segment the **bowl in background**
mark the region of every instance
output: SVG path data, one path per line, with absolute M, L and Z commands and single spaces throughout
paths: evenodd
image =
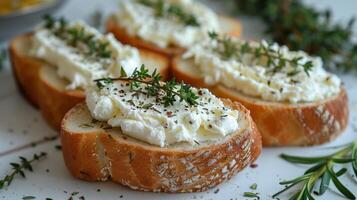
M 27 8 L 11 12 L 10 14 L 0 15 L 0 41 L 6 40 L 14 36 L 30 30 L 40 22 L 41 22 L 43 16 L 47 14 L 52 14 L 68 0 L 50 0 L 50 1 L 37 5 Z

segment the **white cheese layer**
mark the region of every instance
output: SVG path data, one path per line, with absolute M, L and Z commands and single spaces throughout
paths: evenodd
M 290 50 L 285 46 L 279 46 L 275 44 L 269 47 L 280 52 L 285 59 L 293 59 L 297 57 L 303 57 L 298 63 L 303 64 L 310 61 L 312 62 L 312 70 L 307 73 L 304 72 L 304 68 L 300 65 L 296 68 L 289 64 L 276 72 L 272 72 L 272 67 L 266 67 L 267 60 L 265 56 L 255 60 L 254 55 L 246 55 L 239 59 L 235 58 L 223 59 L 216 50 L 218 43 L 214 40 L 207 40 L 192 47 L 183 57 L 186 59 L 193 58 L 196 66 L 202 72 L 202 76 L 207 84 L 212 85 L 218 83 L 222 84 L 227 87 L 234 89 L 244 94 L 260 98 L 269 101 L 297 103 L 304 102 L 313 102 L 323 100 L 340 93 L 341 81 L 337 76 L 327 72 L 324 70 L 322 60 L 318 57 L 312 57 L 301 51 L 295 52 Z M 231 40 L 241 44 L 244 42 L 237 39 Z M 249 42 L 253 46 L 258 47 L 259 43 Z M 289 73 L 295 70 L 300 72 L 293 75 Z M 264 41 L 260 44 L 268 47 L 268 44 Z
M 107 122 L 111 127 L 121 127 L 122 133 L 138 140 L 162 147 L 175 143 L 186 142 L 194 145 L 201 142 L 212 141 L 226 136 L 236 131 L 240 128 L 237 121 L 239 113 L 238 111 L 225 107 L 222 101 L 213 95 L 206 89 L 197 90 L 193 89 L 195 93 L 198 93 L 199 99 L 198 98 L 199 105 L 191 106 L 183 102 L 175 101 L 173 106 L 164 107 L 161 103 L 156 103 L 156 98 L 139 93 L 131 91 L 129 85 L 123 82 L 116 82 L 101 89 L 95 86 L 88 87 L 86 91 L 86 102 L 93 118 L 98 120 Z
M 70 45 L 65 41 L 61 39 L 47 29 L 41 28 L 36 31 L 33 36 L 33 47 L 31 52 L 33 56 L 44 60 L 57 68 L 58 75 L 63 78 L 67 79 L 70 83 L 66 88 L 69 89 L 84 88 L 92 82 L 92 80 L 104 77 L 116 77 L 120 75 L 121 65 L 129 75 L 135 70 L 132 66 L 139 66 L 141 62 L 138 50 L 129 46 L 123 45 L 114 38 L 112 34 L 103 35 L 93 28 L 80 21 L 67 25 L 71 28 L 79 30 L 83 29 L 86 34 L 90 34 L 94 36 L 94 38 L 103 43 L 108 43 L 108 48 L 113 56 L 109 58 L 97 58 L 89 57 L 81 52 L 76 48 Z
M 171 4 L 182 8 L 186 12 L 194 15 L 201 26 L 190 26 L 169 17 L 157 17 L 153 8 L 139 3 L 138 0 L 122 0 L 120 3 L 119 9 L 116 15 L 118 25 L 122 27 L 131 35 L 153 43 L 163 48 L 172 45 L 180 47 L 188 47 L 198 41 L 207 36 L 207 32 L 215 30 L 219 32 L 219 24 L 217 16 L 213 11 L 199 3 L 189 0 L 164 0 L 165 7 Z

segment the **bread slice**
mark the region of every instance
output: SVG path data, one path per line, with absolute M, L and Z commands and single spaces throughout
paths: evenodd
M 137 37 L 129 35 L 126 30 L 118 25 L 117 18 L 113 15 L 108 18 L 106 25 L 106 30 L 113 33 L 118 40 L 125 44 L 131 45 L 141 49 L 147 49 L 152 51 L 157 52 L 170 57 L 174 55 L 183 53 L 186 49 L 178 47 L 173 47 L 162 48 L 150 42 L 145 41 Z M 238 20 L 231 18 L 223 16 L 219 16 L 219 22 L 223 32 L 231 36 L 240 36 L 242 31 L 241 24 Z
M 349 116 L 348 101 L 346 91 L 343 86 L 340 93 L 323 101 L 309 103 L 289 104 L 291 103 L 265 101 L 261 99 L 245 95 L 235 90 L 226 87 L 222 85 L 216 85 L 210 87 L 211 92 L 217 96 L 223 98 L 228 98 L 233 101 L 237 101 L 243 104 L 246 108 L 250 110 L 253 119 L 257 125 L 259 131 L 262 135 L 264 146 L 301 146 L 322 144 L 332 140 L 343 132 L 347 125 Z M 207 87 L 199 71 L 195 65 L 192 59 L 184 59 L 180 56 L 176 56 L 173 60 L 172 67 L 172 73 L 178 80 L 183 81 L 197 87 Z
M 44 65 L 40 70 L 39 74 L 38 93 L 38 101 L 41 112 L 48 124 L 55 129 L 59 131 L 61 124 L 62 120 L 67 111 L 77 104 L 85 99 L 85 95 L 83 90 L 67 90 L 66 87 L 69 83 L 65 80 L 59 77 L 57 74 L 56 68 L 54 66 Z M 143 62 L 148 68 L 150 73 L 156 68 L 159 73 L 163 76 L 163 80 L 166 80 L 168 78 L 169 68 L 169 62 L 167 58 L 161 55 L 145 50 L 140 50 L 140 56 Z
M 79 102 L 84 100 L 84 92 L 80 90 L 69 91 L 65 89 L 67 82 L 59 77 L 56 72 L 56 68 L 47 64 L 43 61 L 32 57 L 28 54 L 31 47 L 31 34 L 27 34 L 25 35 L 19 36 L 11 41 L 10 46 L 11 57 L 14 74 L 20 89 L 26 98 L 34 105 L 39 107 L 46 121 L 53 127 L 59 130 L 61 121 L 67 111 Z M 164 81 L 169 77 L 169 69 L 170 61 L 165 56 L 146 50 L 140 50 L 140 56 L 144 64 L 152 71 L 156 68 L 163 78 Z
M 9 45 L 10 59 L 12 64 L 12 68 L 16 83 L 21 93 L 30 103 L 36 107 L 38 107 L 37 92 L 36 87 L 37 89 L 38 78 L 38 74 L 40 67 L 43 63 L 41 60 L 34 58 L 29 58 L 29 52 L 32 46 L 30 38 L 31 38 L 31 34 L 21 35 L 16 37 L 11 41 Z
M 76 106 L 67 113 L 62 122 L 61 133 L 62 150 L 66 166 L 74 177 L 88 181 L 102 181 L 111 180 L 136 190 L 159 192 L 193 192 L 202 191 L 211 188 L 228 179 L 248 165 L 256 160 L 261 151 L 261 137 L 247 110 L 238 103 L 234 103 L 229 100 L 223 100 L 226 105 L 238 110 L 244 114 L 238 119 L 241 130 L 234 133 L 215 143 L 201 144 L 197 146 L 181 143 L 162 148 L 148 144 L 124 135 L 119 128 L 110 128 L 106 123 L 93 121 L 87 106 L 83 103 Z

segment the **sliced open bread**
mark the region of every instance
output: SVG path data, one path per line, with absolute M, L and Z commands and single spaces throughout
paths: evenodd
M 141 49 L 147 49 L 152 51 L 157 52 L 170 57 L 174 55 L 183 53 L 185 50 L 184 48 L 176 47 L 171 47 L 163 48 L 134 36 L 132 36 L 123 28 L 119 26 L 116 17 L 112 15 L 108 19 L 106 23 L 106 30 L 113 33 L 118 40 L 125 44 L 131 45 Z M 241 36 L 241 25 L 238 20 L 223 16 L 219 16 L 219 22 L 223 32 L 231 36 Z
M 13 72 L 16 82 L 20 91 L 27 100 L 34 106 L 38 107 L 37 92 L 36 87 L 37 89 L 38 78 L 38 74 L 40 67 L 44 63 L 40 60 L 29 56 L 29 52 L 32 46 L 30 38 L 31 38 L 31 34 L 21 35 L 16 37 L 10 42 L 9 49 Z
M 250 110 L 252 117 L 256 124 L 262 136 L 264 146 L 301 146 L 321 144 L 332 140 L 342 133 L 348 124 L 349 111 L 348 106 L 348 100 L 346 92 L 343 87 L 338 95 L 331 97 L 325 100 L 311 103 L 302 103 L 294 104 L 282 102 L 275 102 L 265 101 L 261 99 L 245 95 L 237 90 L 230 89 L 222 85 L 215 85 L 208 88 L 218 97 L 227 98 L 242 103 L 246 108 Z M 183 81 L 197 87 L 207 87 L 200 72 L 193 62 L 193 60 L 184 60 L 181 56 L 177 56 L 173 59 L 172 68 L 172 73 L 178 80 Z
M 16 37 L 12 40 L 9 47 L 10 51 L 12 64 L 15 78 L 21 91 L 29 102 L 36 106 L 40 107 L 41 111 L 44 116 L 46 121 L 54 128 L 59 129 L 61 121 L 67 111 L 79 102 L 84 100 L 84 92 L 76 90 L 74 91 L 69 91 L 64 88 L 69 84 L 57 76 L 56 69 L 54 66 L 50 66 L 43 61 L 30 56 L 31 42 L 31 34 L 27 34 Z M 163 77 L 163 81 L 167 79 L 169 75 L 169 69 L 170 61 L 165 56 L 146 50 L 140 50 L 140 56 L 144 64 L 152 71 L 156 68 Z
M 69 83 L 65 80 L 59 77 L 57 74 L 56 68 L 53 66 L 44 65 L 40 70 L 39 74 L 38 93 L 38 101 L 41 112 L 48 123 L 54 128 L 59 130 L 61 125 L 62 120 L 67 111 L 77 104 L 85 99 L 85 95 L 83 90 L 67 90 L 66 87 Z M 168 78 L 169 68 L 169 60 L 163 56 L 146 50 L 140 50 L 140 56 L 143 62 L 148 68 L 151 73 L 155 68 L 163 76 L 163 80 L 166 80 Z
M 261 151 L 261 137 L 247 110 L 241 104 L 226 100 L 222 100 L 226 105 L 243 113 L 238 120 L 239 125 L 242 129 L 214 143 L 204 143 L 194 146 L 184 143 L 175 144 L 168 147 L 162 148 L 142 142 L 124 135 L 119 128 L 111 128 L 105 123 L 93 120 L 87 107 L 84 103 L 77 105 L 66 114 L 62 122 L 61 133 L 62 150 L 66 166 L 74 177 L 89 181 L 102 181 L 111 180 L 136 190 L 159 192 L 194 192 L 209 189 L 230 178 L 249 164 L 255 161 Z

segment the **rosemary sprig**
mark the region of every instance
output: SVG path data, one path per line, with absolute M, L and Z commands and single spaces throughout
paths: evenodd
M 128 81 L 130 85 L 130 89 L 133 91 L 142 93 L 148 96 L 152 96 L 156 97 L 158 102 L 162 103 L 166 107 L 174 104 L 177 98 L 182 102 L 183 101 L 191 105 L 196 105 L 197 103 L 198 96 L 194 93 L 189 85 L 182 83 L 177 83 L 174 79 L 166 82 L 161 82 L 161 76 L 155 69 L 150 75 L 147 68 L 143 64 L 139 70 L 135 69 L 132 75 L 128 78 L 125 72 L 122 67 L 121 76 L 118 78 L 105 78 L 94 80 L 100 89 L 104 88 L 106 85 L 111 84 L 115 81 L 119 80 L 122 81 Z
M 331 10 L 325 10 L 319 11 L 313 8 L 306 6 L 303 1 L 295 0 L 234 0 L 240 13 L 252 15 L 257 15 L 267 26 L 266 32 L 272 39 L 280 44 L 284 44 L 293 50 L 303 50 L 313 55 L 320 56 L 323 60 L 327 67 L 341 69 L 339 70 L 348 71 L 352 70 L 357 71 L 357 45 L 353 40 L 353 26 L 355 19 L 351 18 L 347 24 L 335 23 L 331 19 Z
M 68 26 L 68 22 L 63 18 L 56 19 L 49 15 L 44 16 L 44 27 L 49 30 L 55 35 L 61 39 L 67 42 L 67 44 L 80 50 L 86 55 L 95 58 L 101 58 L 105 59 L 107 58 L 111 58 L 112 54 L 108 47 L 109 43 L 96 38 L 95 38 L 93 34 L 85 32 L 84 28 L 70 27 Z
M 293 76 L 301 72 L 297 68 L 302 67 L 303 71 L 309 76 L 312 69 L 313 65 L 312 61 L 308 61 L 302 64 L 299 61 L 303 59 L 300 55 L 293 58 L 287 58 L 283 55 L 279 49 L 278 50 L 272 47 L 274 45 L 261 41 L 258 46 L 254 46 L 247 42 L 233 41 L 231 37 L 225 35 L 220 37 L 216 32 L 209 32 L 208 34 L 211 40 L 217 41 L 218 45 L 216 49 L 215 47 L 215 51 L 221 55 L 222 59 L 237 59 L 241 62 L 244 55 L 251 55 L 253 60 L 263 60 L 263 57 L 266 61 L 265 66 L 269 68 L 273 68 L 272 72 L 274 73 L 280 71 L 285 67 L 289 65 L 293 67 L 294 69 L 288 73 L 289 76 Z
M 177 5 L 171 4 L 167 4 L 163 3 L 166 1 L 162 0 L 138 0 L 138 2 L 146 6 L 152 7 L 154 10 L 156 17 L 174 17 L 179 21 L 188 26 L 196 26 L 196 27 L 200 26 L 200 24 L 197 19 L 193 14 L 188 13 L 181 7 Z
M 32 159 L 28 160 L 27 158 L 20 156 L 20 163 L 10 163 L 10 164 L 12 167 L 12 172 L 4 177 L 1 181 L 0 179 L 0 189 L 4 188 L 5 186 L 9 186 L 12 182 L 16 174 L 17 175 L 18 174 L 24 178 L 26 177 L 25 175 L 25 171 L 23 170 L 29 170 L 27 171 L 33 172 L 33 169 L 32 164 L 34 161 L 38 161 L 42 158 L 43 158 L 48 154 L 44 152 L 39 153 L 41 154 L 34 154 Z
M 342 194 L 349 199 L 356 199 L 355 195 L 339 180 L 339 177 L 343 175 L 347 170 L 345 167 L 337 171 L 334 169 L 336 165 L 351 163 L 355 175 L 357 178 L 357 141 L 355 141 L 346 147 L 332 154 L 326 156 L 316 157 L 306 157 L 292 156 L 284 154 L 281 155 L 282 158 L 289 162 L 299 164 L 314 165 L 307 170 L 303 175 L 298 177 L 291 180 L 280 182 L 281 185 L 285 185 L 285 188 L 273 195 L 273 199 L 286 191 L 294 187 L 298 187 L 299 188 L 296 193 L 291 196 L 290 199 L 299 200 L 309 200 L 314 199 L 312 196 L 312 192 L 313 188 L 317 185 L 319 179 L 320 181 L 319 190 L 318 194 L 323 195 L 329 186 L 330 182 L 334 182 L 333 183 L 339 191 Z

